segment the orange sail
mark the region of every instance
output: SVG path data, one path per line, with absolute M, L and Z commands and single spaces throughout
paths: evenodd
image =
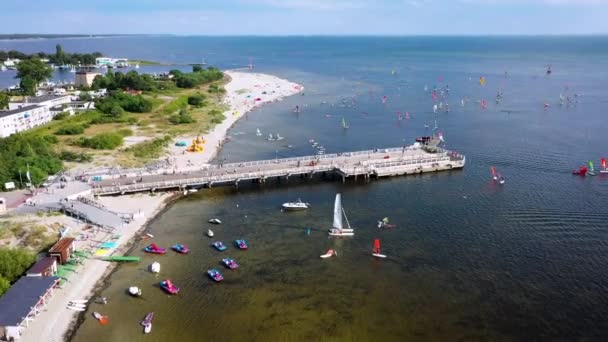
M 380 241 L 379 239 L 375 239 L 374 242 L 373 249 L 373 253 L 377 253 L 379 254 L 381 250 L 380 247 Z

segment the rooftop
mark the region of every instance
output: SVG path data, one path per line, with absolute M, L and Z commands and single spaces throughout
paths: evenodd
M 74 241 L 76 239 L 72 238 L 61 238 L 49 251 L 49 253 L 54 253 L 62 251 L 70 247 Z
M 56 259 L 52 257 L 44 257 L 34 264 L 27 272 L 29 274 L 36 274 L 44 272 L 56 262 Z
M 0 111 L 0 118 L 20 113 L 40 107 L 41 106 L 37 105 L 33 104 L 34 105 L 30 105 L 15 109 L 11 110 L 4 111 Z
M 60 279 L 57 277 L 22 277 L 15 283 L 9 289 L 0 299 L 0 322 L 0 326 L 19 326 L 40 300 L 40 297 L 44 295 Z
M 40 103 L 53 100 L 62 98 L 69 97 L 69 95 L 40 95 L 42 96 L 29 97 L 26 102 L 22 102 L 25 103 L 31 103 L 33 104 Z

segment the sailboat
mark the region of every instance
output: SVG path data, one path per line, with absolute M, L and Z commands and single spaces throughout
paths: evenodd
M 267 140 L 270 141 L 274 141 L 275 139 L 271 133 L 268 135 L 268 136 Z
M 594 165 L 592 161 L 589 161 L 588 166 L 589 164 L 589 169 L 587 173 L 588 175 L 592 176 L 596 176 L 596 173 L 594 171 Z
M 350 128 L 349 127 L 345 119 L 346 118 L 342 118 L 342 128 L 346 129 Z
M 381 247 L 380 240 L 375 238 L 372 251 L 372 256 L 379 258 L 386 258 L 387 256 L 383 254 L 381 254 Z
M 279 135 L 281 134 L 277 133 L 276 136 L 276 140 L 279 141 L 284 139 L 285 138 Z
M 334 209 L 333 228 L 329 230 L 329 236 L 354 236 L 354 229 L 351 228 L 345 213 L 342 206 L 341 199 L 341 194 L 337 194 L 335 200 Z M 343 223 L 343 216 L 345 220 L 348 228 L 344 228 Z
M 604 169 L 600 170 L 600 173 L 608 173 L 608 167 L 606 158 L 602 158 L 601 160 L 602 168 Z
M 262 136 L 262 134 L 259 128 L 256 130 L 256 136 Z
M 498 173 L 494 167 L 492 165 L 491 169 L 492 175 L 493 180 L 498 182 L 500 185 L 505 184 L 505 177 Z
M 492 175 L 492 179 L 496 181 L 498 180 L 498 175 L 494 167 L 492 165 L 490 168 Z

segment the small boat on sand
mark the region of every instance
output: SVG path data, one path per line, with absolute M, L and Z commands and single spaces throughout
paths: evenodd
M 282 204 L 282 208 L 287 211 L 296 211 L 305 210 L 309 208 L 311 204 L 303 202 L 299 198 L 297 202 L 287 202 Z
M 217 241 L 215 242 L 211 245 L 217 249 L 217 250 L 222 251 L 226 250 L 227 248 L 221 241 Z
M 223 276 L 222 275 L 218 270 L 214 269 L 211 269 L 207 271 L 207 273 L 211 279 L 212 279 L 217 282 L 221 282 L 223 280 Z
M 230 258 L 226 258 L 222 259 L 222 261 L 225 266 L 230 269 L 235 269 L 239 267 L 239 266 L 234 259 Z
M 212 218 L 214 219 L 211 219 L 207 222 L 214 224 L 221 224 L 222 222 L 221 220 L 217 218 Z
M 170 294 L 177 294 L 180 290 L 181 289 L 177 287 L 170 281 L 172 280 L 168 279 L 160 282 L 160 287 L 166 292 Z
M 181 244 L 177 244 L 172 246 L 172 249 L 178 253 L 182 254 L 186 254 L 190 252 L 189 248 Z
M 248 246 L 246 240 L 242 240 L 243 239 L 239 240 L 235 240 L 235 246 L 240 249 L 243 250 L 249 249 L 248 248 Z
M 85 307 L 73 306 L 68 305 L 67 308 L 68 309 L 75 311 L 82 312 L 86 310 L 86 308 Z
M 337 256 L 337 251 L 333 250 L 334 249 L 329 249 L 326 253 L 320 256 L 322 258 L 328 258 L 333 256 Z
M 130 286 L 128 290 L 129 294 L 134 297 L 140 297 L 142 294 L 142 290 L 136 286 Z
M 379 258 L 386 258 L 386 255 L 385 255 L 381 253 L 380 240 L 375 238 L 372 250 L 372 256 Z
M 153 262 L 150 267 L 150 271 L 153 273 L 159 273 L 160 271 L 160 267 L 161 267 L 160 263 L 156 262 Z
M 152 321 L 154 317 L 154 313 L 152 312 L 151 312 L 147 314 L 140 324 L 143 326 L 144 326 L 144 333 L 150 333 L 152 328 Z
M 207 236 L 209 237 L 213 237 L 214 235 L 214 233 L 210 228 L 207 232 Z
M 167 249 L 159 247 L 154 243 L 152 243 L 144 248 L 144 250 L 146 253 L 157 254 L 165 254 Z

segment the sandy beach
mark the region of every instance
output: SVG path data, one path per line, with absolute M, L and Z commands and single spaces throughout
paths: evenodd
M 229 109 L 224 114 L 226 119 L 203 136 L 206 141 L 204 151 L 199 153 L 187 153 L 184 147 L 171 146 L 168 151 L 171 155 L 172 167 L 179 172 L 199 169 L 205 166 L 215 157 L 222 145 L 230 128 L 248 112 L 263 105 L 297 93 L 303 90 L 302 86 L 271 75 L 246 72 L 229 71 L 225 73 L 232 79 L 226 85 L 225 103 Z M 80 313 L 66 308 L 69 300 L 96 300 L 92 297 L 97 289 L 102 286 L 105 279 L 116 265 L 92 257 L 85 260 L 55 294 L 35 319 L 24 331 L 20 341 L 31 342 L 43 340 L 53 342 L 66 341 L 67 335 L 74 328 Z M 103 197 L 96 200 L 108 209 L 117 212 L 139 214 L 138 218 L 111 233 L 98 231 L 92 236 L 77 242 L 77 249 L 95 251 L 100 242 L 109 241 L 112 235 L 121 234 L 117 241 L 118 247 L 109 254 L 114 255 L 121 255 L 132 246 L 136 238 L 146 227 L 148 222 L 164 209 L 171 196 L 170 194 L 159 194 L 153 197 L 146 193 L 128 196 L 114 197 Z M 183 136 L 174 140 L 191 142 L 195 136 Z M 71 235 L 76 236 L 82 233 L 75 222 Z
M 230 109 L 223 113 L 226 118 L 222 123 L 217 125 L 210 131 L 203 135 L 205 143 L 203 152 L 197 153 L 185 152 L 185 147 L 174 146 L 176 142 L 182 141 L 190 145 L 197 136 L 183 136 L 176 138 L 169 148 L 173 170 L 179 172 L 199 170 L 207 165 L 216 155 L 219 149 L 225 140 L 228 130 L 241 118 L 249 112 L 268 103 L 278 101 L 285 97 L 303 91 L 303 86 L 271 75 L 256 73 L 236 71 L 227 71 L 226 74 L 232 79 L 225 85 L 226 95 L 224 102 Z

